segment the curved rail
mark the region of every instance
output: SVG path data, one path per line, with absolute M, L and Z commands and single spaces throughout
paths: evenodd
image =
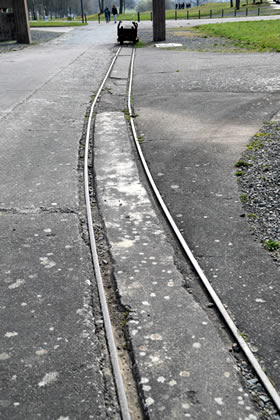
M 185 253 L 189 259 L 202 282 L 212 299 L 234 337 L 243 351 L 272 400 L 280 412 L 280 397 L 276 390 L 261 367 L 259 363 L 247 344 L 240 334 L 235 324 L 226 310 L 223 304 L 204 273 L 179 230 L 167 207 L 164 202 L 156 185 L 147 164 L 141 148 L 138 141 L 134 121 L 132 117 L 131 99 L 134 63 L 135 57 L 135 48 L 133 52 L 130 71 L 130 75 L 128 97 L 128 107 L 130 118 L 130 122 L 134 140 L 139 156 L 147 177 L 157 199 L 168 221 Z
M 91 107 L 87 126 L 85 147 L 84 166 L 84 186 L 86 206 L 87 216 L 91 250 L 93 260 L 97 283 L 101 307 L 104 320 L 105 331 L 112 365 L 113 373 L 117 391 L 121 414 L 123 420 L 130 420 L 130 416 L 123 382 L 118 357 L 117 350 L 114 338 L 108 307 L 106 300 L 103 283 L 96 247 L 90 202 L 88 172 L 88 161 L 89 141 L 92 121 L 93 113 L 95 106 L 106 81 L 119 54 L 121 48 L 119 48 L 116 53 L 106 74 L 99 88 Z

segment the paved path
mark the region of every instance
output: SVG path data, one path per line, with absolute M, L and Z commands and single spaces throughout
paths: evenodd
M 112 57 L 115 34 L 115 27 L 100 27 L 96 24 L 72 31 L 49 43 L 30 47 L 0 56 L 0 154 L 1 158 L 0 169 L 1 184 L 0 189 L 1 247 L 0 265 L 1 269 L 1 335 L 0 361 L 1 377 L 0 417 L 4 419 L 32 419 L 40 417 L 45 419 L 110 418 L 119 418 L 117 404 L 108 361 L 97 292 L 87 240 L 78 158 L 79 142 L 82 134 L 84 119 L 91 94 L 95 93 Z
M 214 287 L 235 318 L 238 328 L 247 334 L 261 362 L 280 390 L 279 330 L 280 326 L 279 293 L 279 268 L 259 244 L 254 241 L 246 221 L 242 216 L 244 212 L 240 202 L 234 167 L 251 136 L 258 131 L 264 120 L 269 120 L 280 108 L 279 55 L 271 53 L 263 54 L 250 53 L 234 54 L 218 54 L 166 51 L 147 48 L 137 50 L 133 95 L 139 133 L 145 140 L 142 147 L 156 181 L 164 198 L 184 236 Z
M 113 260 L 114 276 L 122 305 L 129 310 L 126 327 L 133 353 L 134 367 L 140 397 L 146 412 L 150 419 L 181 419 L 188 417 L 194 420 L 223 418 L 224 420 L 245 419 L 250 415 L 252 419 L 260 418 L 256 408 L 236 371 L 236 363 L 228 351 L 229 344 L 223 342 L 216 327 L 205 310 L 199 305 L 193 295 L 186 290 L 185 286 L 191 277 L 197 281 L 190 267 L 187 275 L 183 275 L 177 267 L 175 250 L 162 224 L 162 220 L 143 182 L 142 171 L 138 172 L 137 159 L 128 133 L 125 115 L 120 111 L 126 107 L 126 89 L 129 70 L 131 48 L 123 48 L 105 88 L 97 114 L 94 133 L 94 166 L 96 174 L 96 188 L 100 210 L 103 214 L 108 239 Z

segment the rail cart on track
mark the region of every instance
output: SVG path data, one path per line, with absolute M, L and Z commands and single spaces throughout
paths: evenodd
M 118 24 L 118 39 L 117 37 L 118 42 L 122 45 L 124 41 L 129 41 L 133 43 L 134 44 L 138 42 L 139 40 L 137 31 L 138 25 L 136 22 L 131 22 L 131 24 L 124 24 L 121 20 Z

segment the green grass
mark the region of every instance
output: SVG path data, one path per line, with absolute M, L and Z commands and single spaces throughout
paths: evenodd
M 36 21 L 29 21 L 30 27 L 66 27 L 79 26 L 88 25 L 85 23 L 83 23 L 79 21 L 49 21 L 47 22 L 43 20 L 40 20 Z
M 238 171 L 236 171 L 235 174 L 236 176 L 240 176 L 244 175 L 244 172 L 240 170 Z
M 280 249 L 280 242 L 276 240 L 269 239 L 265 241 L 264 240 L 265 245 L 268 250 L 272 252 L 273 251 Z
M 241 194 L 240 197 L 241 202 L 246 203 L 250 200 L 249 199 L 247 195 L 248 194 Z
M 201 18 L 210 16 L 210 10 L 212 10 L 212 16 L 214 17 L 221 16 L 222 10 L 223 8 L 224 12 L 224 16 L 229 15 L 233 16 L 234 8 L 230 8 L 230 2 L 218 2 L 216 3 L 210 3 L 198 6 L 199 7 L 193 7 L 189 9 L 177 10 L 177 19 L 187 19 L 187 14 L 190 19 L 194 18 L 198 18 L 198 12 L 200 9 L 200 16 Z M 258 8 L 264 9 L 268 7 L 269 3 L 264 0 L 262 4 L 258 3 L 254 5 L 252 0 L 249 0 L 250 4 L 246 5 L 246 1 L 241 3 L 240 11 L 243 15 L 247 6 L 250 11 L 256 10 L 256 14 Z M 137 12 L 131 10 L 124 14 L 118 15 L 118 20 L 122 20 L 137 21 Z M 151 11 L 140 12 L 140 20 L 151 20 Z M 175 9 L 171 9 L 166 11 L 166 19 L 168 20 L 175 19 Z M 86 16 L 88 20 L 98 21 L 98 14 Z M 100 20 L 104 22 L 104 13 L 100 15 Z
M 200 32 L 212 36 L 218 36 L 233 40 L 239 46 L 258 51 L 280 51 L 280 21 L 267 21 L 226 23 L 224 23 L 213 25 L 204 25 L 196 28 Z
M 242 160 L 239 160 L 235 165 L 235 167 L 239 168 L 251 166 L 251 164 L 246 161 Z

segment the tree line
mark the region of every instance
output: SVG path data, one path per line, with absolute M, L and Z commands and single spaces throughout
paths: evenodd
M 103 13 L 106 6 L 111 10 L 113 3 L 117 6 L 119 13 L 124 13 L 126 8 L 135 8 L 135 0 L 66 0 L 27 0 L 28 8 L 32 19 L 36 20 L 38 16 L 44 17 L 45 16 L 62 18 L 68 16 L 72 15 L 81 16 L 82 12 L 82 7 L 84 13 L 88 15 L 96 13 Z
M 31 15 L 33 19 L 36 19 L 38 15 L 41 16 L 57 17 L 62 18 L 71 15 L 76 15 L 81 16 L 82 10 L 82 6 L 84 13 L 88 14 L 97 13 L 97 0 L 58 0 L 27 0 L 28 8 Z

